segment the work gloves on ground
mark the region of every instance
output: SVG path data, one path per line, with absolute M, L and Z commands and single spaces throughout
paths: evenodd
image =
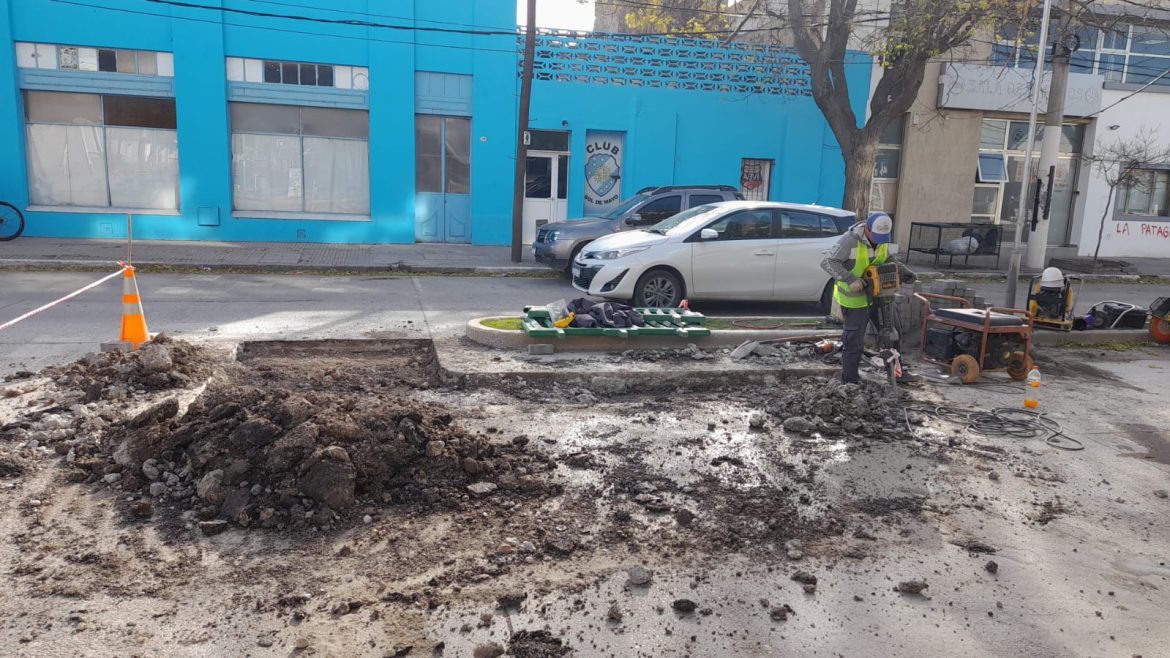
M 855 294 L 860 293 L 864 291 L 864 282 L 860 279 L 855 279 L 849 283 L 849 288 L 850 292 Z

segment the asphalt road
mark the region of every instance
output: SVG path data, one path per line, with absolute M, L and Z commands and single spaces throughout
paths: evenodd
M 480 316 L 518 313 L 524 305 L 545 303 L 578 295 L 564 279 L 459 277 L 269 275 L 144 275 L 139 278 L 149 330 L 177 336 L 217 337 L 226 340 L 457 335 L 469 319 Z M 0 333 L 0 375 L 24 368 L 34 370 L 78 357 L 117 337 L 120 321 L 120 280 L 115 280 Z M 5 272 L 0 290 L 0 323 L 101 278 L 95 273 L 37 273 Z M 1168 287 L 1137 284 L 1087 284 L 1078 307 L 1085 308 L 1093 302 L 1112 298 L 1147 305 L 1156 297 L 1170 294 Z M 819 315 L 816 304 L 726 303 L 694 303 L 691 308 L 712 315 Z M 973 284 L 995 303 L 1001 302 L 1004 284 Z

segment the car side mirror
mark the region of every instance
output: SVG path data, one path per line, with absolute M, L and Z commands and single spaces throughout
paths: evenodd
M 637 226 L 646 223 L 642 216 L 638 213 L 632 213 L 625 219 L 625 223 L 630 226 Z
M 716 230 L 709 228 L 705 228 L 700 231 L 699 236 L 700 240 L 716 240 L 719 238 L 719 234 Z

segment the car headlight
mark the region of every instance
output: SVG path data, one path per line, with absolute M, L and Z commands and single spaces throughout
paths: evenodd
M 644 251 L 649 249 L 649 245 L 645 246 L 641 246 L 594 252 L 586 256 L 601 260 L 611 260 L 621 258 Z
M 544 234 L 544 241 L 550 243 L 556 241 L 559 237 L 559 231 L 550 231 Z

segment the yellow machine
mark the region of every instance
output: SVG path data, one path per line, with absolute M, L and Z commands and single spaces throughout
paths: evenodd
M 1026 310 L 1032 315 L 1035 326 L 1070 332 L 1074 323 L 1073 309 L 1083 281 L 1080 277 L 1066 276 L 1058 268 L 1050 267 L 1043 271 L 1041 275 L 1032 278 L 1027 300 Z
M 864 272 L 862 277 L 866 284 L 867 293 L 873 297 L 893 297 L 900 291 L 900 271 L 897 263 L 890 262 L 879 265 L 870 265 Z

